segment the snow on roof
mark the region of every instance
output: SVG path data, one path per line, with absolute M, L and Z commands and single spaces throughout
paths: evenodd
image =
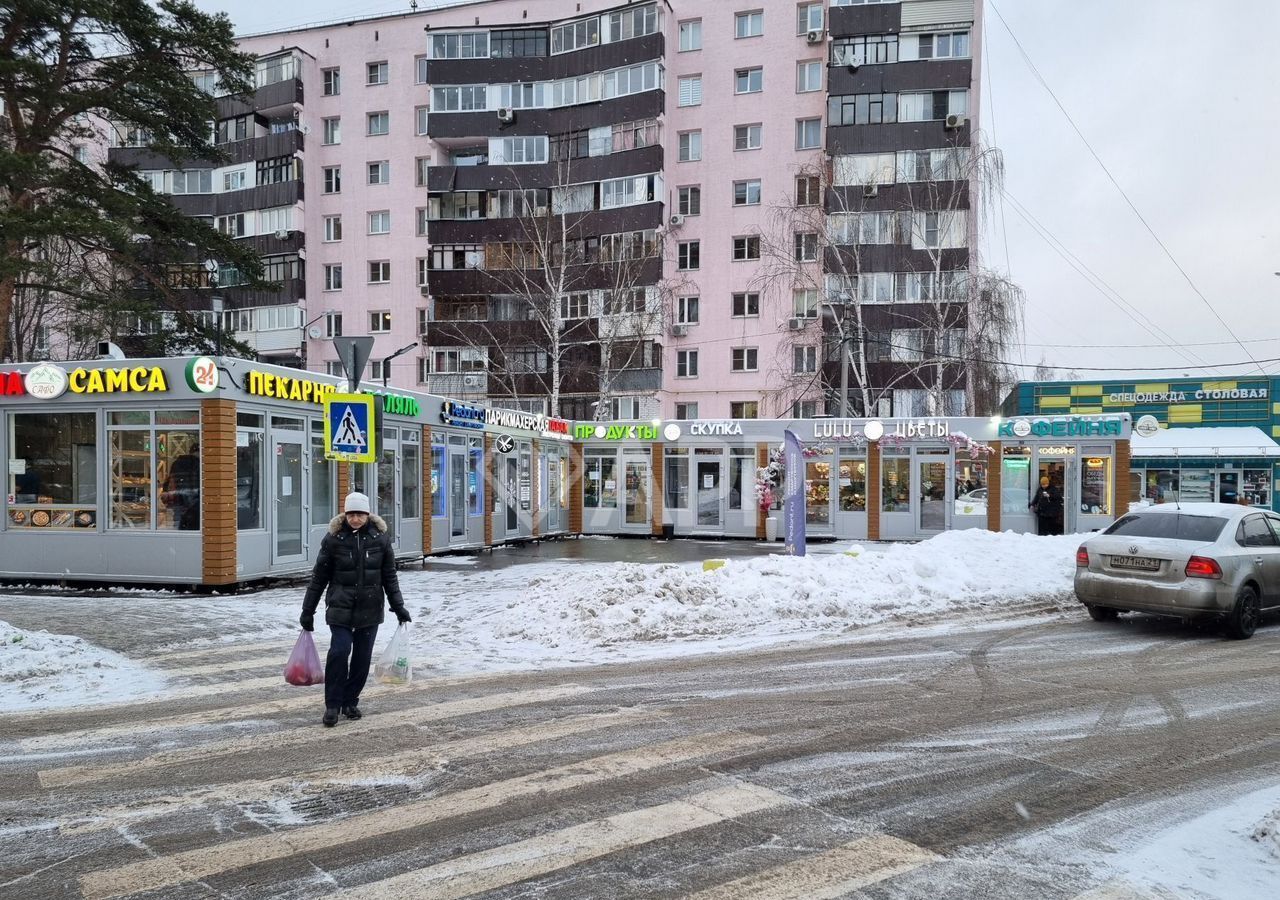
M 1131 441 L 1131 453 L 1133 457 L 1158 457 L 1189 456 L 1280 457 L 1280 446 L 1261 429 L 1254 426 L 1232 426 L 1228 427 L 1190 427 L 1163 428 L 1151 437 L 1143 437 L 1135 433 Z

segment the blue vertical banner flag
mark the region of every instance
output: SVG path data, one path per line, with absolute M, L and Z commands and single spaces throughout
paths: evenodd
M 785 550 L 789 555 L 804 556 L 806 552 L 805 463 L 800 440 L 794 432 L 788 429 L 784 433 L 784 510 Z

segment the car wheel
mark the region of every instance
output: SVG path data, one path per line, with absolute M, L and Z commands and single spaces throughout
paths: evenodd
M 1118 614 L 1118 610 L 1108 607 L 1088 605 L 1087 609 L 1090 616 L 1094 621 L 1101 622 L 1111 621 L 1116 619 Z
M 1256 589 L 1249 585 L 1244 585 L 1238 593 L 1234 605 L 1226 621 L 1226 635 L 1233 639 L 1247 639 L 1254 634 L 1260 619 L 1260 602 Z

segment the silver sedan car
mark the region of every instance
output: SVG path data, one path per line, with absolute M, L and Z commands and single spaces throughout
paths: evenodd
M 1214 503 L 1168 503 L 1133 511 L 1123 516 L 1103 532 L 1087 539 L 1078 549 L 1074 590 L 1095 621 L 1113 620 L 1120 611 L 1136 611 L 1194 619 L 1215 619 L 1223 622 L 1228 636 L 1246 639 L 1253 634 L 1265 610 L 1280 608 L 1280 515 L 1251 507 Z

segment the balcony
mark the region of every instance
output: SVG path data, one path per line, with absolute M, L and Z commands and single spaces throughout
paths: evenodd
M 660 32 L 635 38 L 545 57 L 461 59 L 434 59 L 428 62 L 428 79 L 431 84 L 468 84 L 555 80 L 601 72 L 662 58 L 664 54 L 664 38 Z
M 662 388 L 662 368 L 650 367 L 652 368 L 642 368 L 626 369 L 613 374 L 612 386 L 615 391 L 628 392 L 656 391 Z
M 611 154 L 543 164 L 511 166 L 507 165 L 433 166 L 428 170 L 428 189 L 432 191 L 475 191 L 545 187 L 562 183 L 579 183 L 662 171 L 663 151 L 659 144 Z
M 264 116 L 284 112 L 294 105 L 303 103 L 303 84 L 300 77 L 294 76 L 261 86 L 245 97 L 222 97 L 217 99 L 217 113 L 219 118 L 226 118 L 257 113 Z M 295 65 L 293 72 L 299 71 Z
M 828 126 L 826 140 L 827 150 L 834 155 L 856 153 L 870 153 L 894 150 L 913 150 L 941 148 L 955 145 L 968 147 L 971 142 L 971 124 L 968 120 L 958 128 L 947 129 L 943 121 L 857 125 Z
M 292 155 L 303 150 L 303 134 L 297 129 L 219 145 L 218 149 L 226 156 L 226 161 L 202 160 L 192 159 L 184 162 L 181 168 L 212 168 L 216 166 L 241 164 L 263 159 Z M 111 147 L 108 151 L 109 162 L 145 170 L 180 168 L 169 158 L 146 147 Z
M 832 66 L 828 68 L 828 94 L 834 96 L 849 94 L 890 92 L 927 91 L 949 89 L 968 89 L 972 87 L 972 60 L 967 58 L 911 61 L 886 64 L 870 64 L 862 66 L 854 74 L 844 66 Z
M 488 386 L 488 377 L 486 373 L 477 372 L 464 374 L 428 374 L 426 384 L 426 392 L 440 396 L 457 398 L 486 395 Z
M 665 93 L 661 90 L 653 90 L 598 102 L 548 109 L 515 110 L 515 122 L 504 132 L 494 110 L 470 112 L 435 112 L 430 117 L 431 136 L 437 140 L 453 138 L 475 138 L 505 134 L 553 134 L 640 119 L 656 118 L 664 113 Z

